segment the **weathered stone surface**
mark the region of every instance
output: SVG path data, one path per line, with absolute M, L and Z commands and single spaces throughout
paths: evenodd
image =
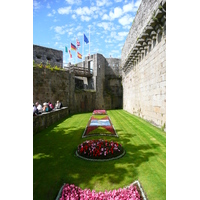
M 33 59 L 37 65 L 41 63 L 45 65 L 48 62 L 52 66 L 56 66 L 60 68 L 64 67 L 63 66 L 63 51 L 53 49 L 36 45 L 33 45 Z
M 34 134 L 48 127 L 52 124 L 58 121 L 67 117 L 69 113 L 67 107 L 63 107 L 63 108 L 54 111 L 48 112 L 46 112 L 42 114 L 35 116 L 33 116 L 33 132 Z
M 134 67 L 122 72 L 123 94 L 123 109 L 142 118 L 159 127 L 166 125 L 166 34 L 165 29 L 163 32 L 159 30 L 161 26 L 166 23 L 165 21 L 165 17 L 162 18 L 162 22 L 157 21 L 159 20 L 153 20 L 152 16 L 157 10 L 160 3 L 162 3 L 162 0 L 158 1 L 150 0 L 143 0 L 139 8 L 138 13 L 135 18 L 134 22 L 130 30 L 123 48 L 121 58 L 122 67 L 124 66 L 125 60 L 129 60 L 128 54 L 126 53 L 130 51 L 129 42 L 136 46 L 137 44 L 137 39 L 141 34 L 142 32 L 146 31 L 150 34 L 152 38 L 146 37 L 146 42 L 148 45 L 144 47 L 145 51 L 141 51 L 143 54 L 139 58 Z M 155 25 L 153 27 L 147 26 L 149 23 L 149 21 Z M 154 27 L 159 32 L 158 36 L 154 29 Z M 161 17 L 160 12 L 157 12 L 157 16 Z M 136 58 L 137 54 L 134 55 Z M 139 56 L 139 51 L 137 51 Z M 160 24 L 157 23 L 164 23 Z

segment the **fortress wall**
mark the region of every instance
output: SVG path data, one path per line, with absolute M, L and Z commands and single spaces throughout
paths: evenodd
M 122 70 L 123 98 L 123 109 L 144 119 L 159 127 L 166 127 L 166 24 L 164 12 L 157 2 L 160 2 L 160 5 L 166 6 L 165 1 L 157 1 L 151 0 L 149 1 L 143 0 L 139 8 L 138 13 L 135 18 L 135 22 L 132 26 L 122 51 Z M 144 19 L 141 19 L 141 23 L 137 23 L 141 16 L 144 16 Z M 151 13 L 154 13 L 154 17 L 156 21 L 151 20 L 152 18 Z M 148 31 L 150 26 L 153 30 Z M 131 33 L 134 37 L 130 37 Z M 126 52 L 130 52 L 128 56 Z
M 53 48 L 48 48 L 36 45 L 33 45 L 33 59 L 37 65 L 41 63 L 45 65 L 47 62 L 52 66 L 56 66 L 60 68 L 64 67 L 63 66 L 63 51 L 59 50 L 51 49 Z
M 127 37 L 124 45 L 122 49 L 121 58 L 122 65 L 123 67 L 126 58 L 127 58 L 130 51 L 134 44 L 136 43 L 137 39 L 143 31 L 145 27 L 146 27 L 152 16 L 154 11 L 155 11 L 158 6 L 162 1 L 163 0 L 142 0 L 137 12 L 137 14 L 134 19 L 132 25 L 132 26 Z

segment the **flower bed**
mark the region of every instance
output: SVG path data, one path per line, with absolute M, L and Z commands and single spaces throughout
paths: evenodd
M 77 150 L 76 153 L 77 156 L 87 160 L 98 161 L 112 160 L 115 159 L 122 157 L 125 153 L 125 151 L 121 145 L 116 142 L 99 139 L 100 140 L 92 140 L 86 141 L 79 145 Z
M 140 185 L 138 181 L 136 181 L 128 187 L 122 188 L 124 189 L 120 188 L 117 190 L 113 190 L 102 192 L 97 192 L 94 190 L 86 189 L 82 190 L 81 188 L 76 186 L 73 184 L 64 184 L 60 190 L 56 199 L 57 200 L 65 200 L 69 199 L 80 200 L 115 200 L 113 199 L 118 200 L 146 200 L 146 198 Z
M 94 110 L 93 113 L 93 115 L 106 115 L 107 114 L 106 110 Z
M 84 137 L 93 136 L 104 135 L 109 136 L 113 136 L 118 137 L 116 132 L 113 126 L 109 117 L 104 115 L 101 116 L 103 117 L 96 117 L 92 116 L 89 121 L 87 126 L 86 127 L 82 136 L 84 139 Z

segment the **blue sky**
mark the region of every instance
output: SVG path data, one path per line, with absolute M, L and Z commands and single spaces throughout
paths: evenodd
M 82 60 L 77 58 L 75 51 L 71 50 L 72 55 L 72 59 L 69 60 L 69 54 L 65 52 L 65 45 L 70 49 L 70 44 L 71 42 L 76 45 L 76 38 L 80 41 L 81 45 L 77 51 L 85 56 L 89 55 L 89 48 L 91 56 L 93 54 L 99 53 L 107 58 L 111 56 L 117 58 L 121 58 L 121 51 L 141 1 L 141 0 L 93 0 L 58 0 L 54 1 L 40 0 L 33 0 L 33 44 L 55 49 L 63 51 L 63 62 L 67 64 L 70 60 L 71 63 L 81 62 Z M 83 48 L 83 32 L 89 40 L 91 45 L 84 43 L 84 51 Z

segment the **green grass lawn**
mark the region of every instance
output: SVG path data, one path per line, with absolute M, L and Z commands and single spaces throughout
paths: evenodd
M 82 135 L 92 113 L 77 114 L 69 117 L 61 121 L 38 133 L 33 136 L 33 199 L 48 200 L 55 199 L 61 186 L 65 183 L 74 184 L 84 189 L 88 188 L 92 190 L 101 191 L 117 189 L 130 185 L 134 180 L 139 180 L 149 200 L 161 200 L 166 199 L 166 133 L 155 127 L 149 123 L 123 110 L 108 110 L 107 113 L 111 120 L 119 137 L 96 136 L 82 139 Z M 74 155 L 78 145 L 84 141 L 99 138 L 116 141 L 122 145 L 126 152 L 125 156 L 117 160 L 102 162 L 94 162 L 81 159 Z

